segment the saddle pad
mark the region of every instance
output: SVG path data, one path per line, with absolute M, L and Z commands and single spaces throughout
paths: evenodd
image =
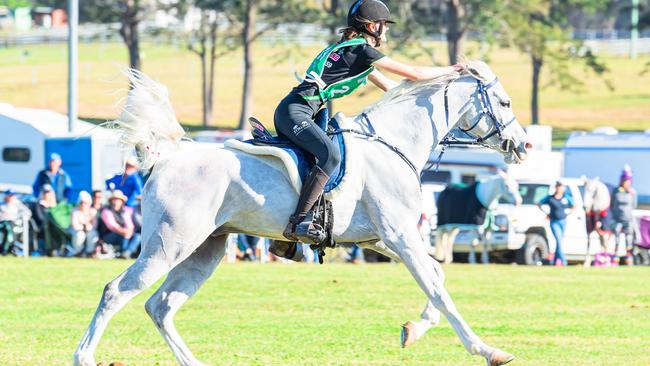
M 287 177 L 298 194 L 301 189 L 303 181 L 308 174 L 313 165 L 312 158 L 296 146 L 285 144 L 279 144 L 275 146 L 263 145 L 256 145 L 254 140 L 239 141 L 232 139 L 226 141 L 223 146 L 263 158 L 279 159 L 283 163 Z M 344 138 L 342 134 L 337 134 L 332 136 L 332 140 L 339 149 L 341 156 L 341 161 L 339 165 L 332 174 L 325 187 L 324 192 L 329 192 L 336 188 L 343 179 L 345 172 L 345 160 L 346 162 Z M 339 129 L 339 124 L 336 118 L 341 118 L 338 114 L 328 122 L 335 129 Z

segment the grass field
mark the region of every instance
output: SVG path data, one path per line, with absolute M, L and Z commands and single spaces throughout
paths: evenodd
M 602 80 L 586 74 L 581 66 L 572 67 L 572 73 L 587 81 L 583 93 L 575 94 L 551 88 L 543 89 L 540 101 L 542 122 L 564 130 L 577 129 L 590 129 L 598 126 L 611 125 L 621 129 L 643 130 L 650 127 L 650 93 L 647 87 L 650 82 L 650 73 L 640 75 L 650 57 L 646 55 L 634 60 L 612 57 L 604 58 L 611 71 L 607 77 L 616 88 L 611 92 Z M 67 77 L 65 44 L 57 44 L 4 49 L 0 49 L 0 103 L 9 103 L 24 107 L 48 108 L 62 112 L 66 111 L 66 83 Z M 80 44 L 80 92 L 79 115 L 88 118 L 113 119 L 116 115 L 118 100 L 125 95 L 126 80 L 120 73 L 127 59 L 125 46 L 117 43 L 100 44 Z M 171 98 L 180 121 L 196 125 L 201 119 L 199 58 L 181 47 L 144 43 L 142 47 L 144 71 L 167 85 L 171 92 Z M 271 125 L 273 112 L 277 104 L 296 83 L 293 72 L 303 73 L 312 57 L 319 51 L 319 46 L 298 48 L 287 45 L 269 46 L 259 45 L 255 47 L 254 98 L 254 114 Z M 527 58 L 513 50 L 496 50 L 489 54 L 489 63 L 513 98 L 515 111 L 523 125 L 529 123 L 531 66 Z M 217 63 L 214 126 L 234 127 L 239 116 L 242 78 L 242 61 L 240 52 L 235 52 L 220 59 Z M 335 110 L 354 115 L 380 96 L 380 91 L 370 86 L 363 95 L 356 94 L 336 103 Z M 435 62 L 441 64 L 445 62 L 444 43 L 433 44 Z M 421 56 L 412 61 L 422 64 L 431 64 L 431 56 Z M 469 57 L 477 57 L 476 47 L 470 44 L 468 51 Z M 543 75 L 542 84 L 548 83 L 548 75 Z M 400 56 L 389 51 L 396 58 L 405 60 L 405 56 Z
M 262 265 L 224 264 L 176 317 L 178 329 L 200 360 L 215 365 L 485 365 L 482 359 L 467 355 L 446 320 L 408 350 L 399 348 L 399 333 L 401 322 L 418 317 L 425 299 L 402 265 Z M 650 365 L 650 291 L 648 287 L 650 268 L 535 268 L 511 266 L 482 266 L 452 265 L 446 267 L 447 285 L 461 313 L 485 341 L 513 353 L 518 357 L 514 365 Z M 98 302 L 103 286 L 130 263 L 123 261 L 0 258 L 0 365 L 70 365 L 71 356 Z M 120 360 L 129 365 L 174 365 L 173 356 L 144 312 L 143 305 L 153 290 L 149 290 L 132 300 L 113 320 L 98 348 L 97 362 Z

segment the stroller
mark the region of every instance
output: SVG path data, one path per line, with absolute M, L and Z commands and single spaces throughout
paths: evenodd
M 638 241 L 634 247 L 634 261 L 636 265 L 650 265 L 650 216 L 644 216 L 640 218 L 639 227 L 638 225 L 639 232 L 637 236 Z

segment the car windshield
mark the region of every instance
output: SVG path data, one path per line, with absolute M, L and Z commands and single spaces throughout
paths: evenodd
M 543 198 L 549 194 L 549 185 L 545 184 L 539 184 L 519 183 L 519 192 L 522 198 L 522 204 L 535 205 L 539 203 Z M 510 203 L 503 197 L 499 199 L 499 203 Z

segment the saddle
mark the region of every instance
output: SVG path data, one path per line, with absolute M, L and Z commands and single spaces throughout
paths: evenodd
M 305 179 L 314 163 L 312 157 L 308 155 L 286 138 L 274 136 L 264 127 L 263 123 L 252 116 L 249 120 L 252 130 L 253 139 L 244 141 L 230 140 L 226 141 L 225 146 L 264 158 L 271 157 L 275 160 L 280 159 L 285 168 L 286 174 L 298 194 Z M 333 220 L 333 212 L 331 203 L 322 193 L 308 217 L 309 224 L 298 225 L 296 232 L 313 233 L 317 240 L 312 240 L 306 236 L 302 238 L 306 244 L 311 244 L 313 250 L 318 250 L 321 264 L 325 248 L 336 246 L 332 236 Z M 324 193 L 330 192 L 338 186 L 345 174 L 345 146 L 343 136 L 339 134 L 332 134 L 332 141 L 339 147 L 342 158 L 339 166 L 332 174 L 324 189 Z M 331 132 L 339 129 L 338 115 L 329 120 L 327 109 L 322 109 L 316 116 L 314 121 L 324 132 Z

